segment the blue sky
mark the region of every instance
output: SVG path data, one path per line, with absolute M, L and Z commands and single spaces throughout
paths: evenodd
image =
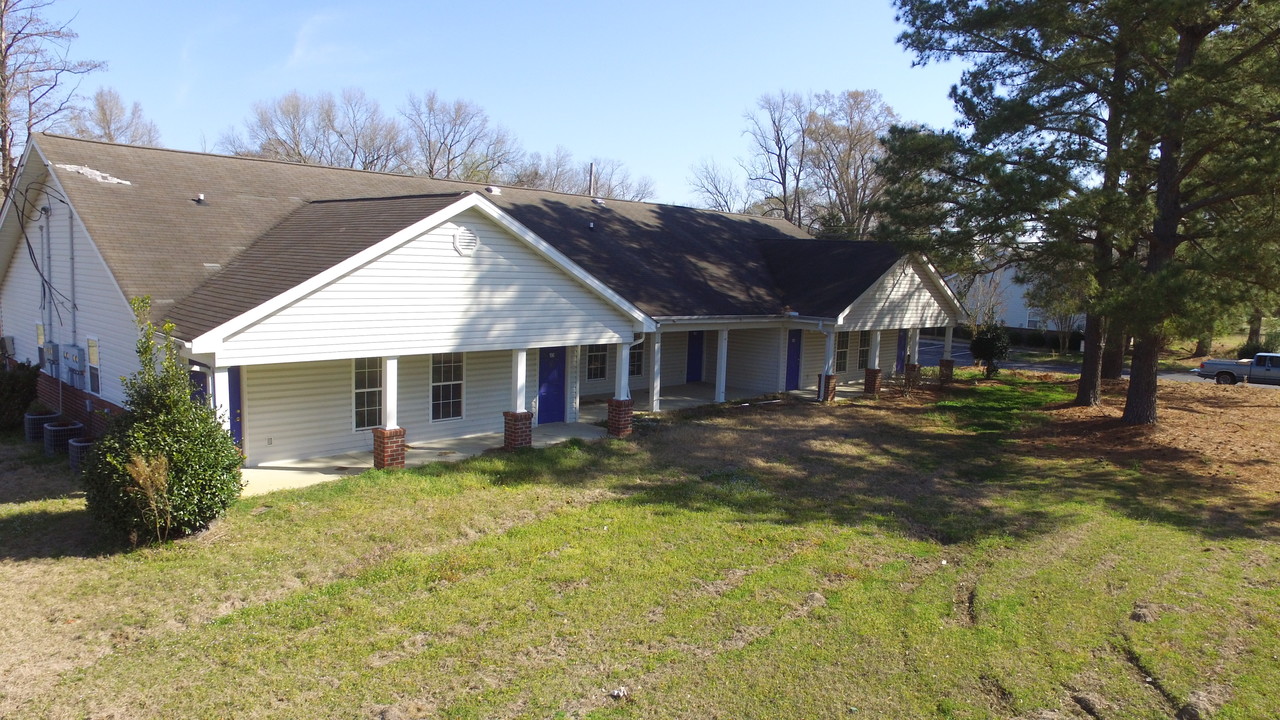
M 946 93 L 961 71 L 955 64 L 917 68 L 893 40 L 899 32 L 888 0 L 736 2 L 689 0 L 682 2 L 409 2 L 369 0 L 334 3 L 281 0 L 186 2 L 134 0 L 59 0 L 47 11 L 51 19 L 69 20 L 80 37 L 72 47 L 72 58 L 106 60 L 109 69 L 86 78 L 80 89 L 86 96 L 102 85 L 115 88 L 127 103 L 137 102 L 159 127 L 165 147 L 215 151 L 219 138 L 248 115 L 253 104 L 296 90 L 309 93 L 359 86 L 393 113 L 411 92 L 437 91 L 444 99 L 470 99 L 513 133 L 526 150 L 548 152 L 562 144 L 583 160 L 593 156 L 621 160 L 633 173 L 654 179 L 658 201 L 690 204 L 689 167 L 704 157 L 730 164 L 746 153 L 743 116 L 761 94 L 779 91 L 876 90 L 907 120 L 943 127 L 955 119 Z

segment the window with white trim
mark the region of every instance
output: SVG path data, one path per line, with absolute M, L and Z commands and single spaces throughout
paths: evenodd
M 382 426 L 383 392 L 383 358 L 356 358 L 354 362 L 353 396 L 354 430 L 366 430 Z
M 837 373 L 844 373 L 848 371 L 848 362 L 850 346 L 850 332 L 837 332 L 835 339 L 834 371 Z
M 644 375 L 644 343 L 638 343 L 630 348 L 629 361 L 629 377 L 635 377 Z
M 441 353 L 432 356 L 431 415 L 431 421 L 437 421 L 459 419 L 463 417 L 463 353 Z
M 45 365 L 45 349 L 44 347 L 46 338 L 44 325 L 41 323 L 36 323 L 36 338 L 37 358 L 38 364 L 43 370 Z
M 608 346 L 601 344 L 599 345 L 588 345 L 586 355 L 586 380 L 604 380 L 607 376 L 607 362 Z
M 101 395 L 100 375 L 100 351 L 98 338 L 86 338 L 87 371 L 88 377 L 88 388 L 91 393 L 97 395 Z
M 866 369 L 869 364 L 869 358 L 871 339 L 871 331 L 860 331 L 859 337 L 858 364 L 857 369 Z

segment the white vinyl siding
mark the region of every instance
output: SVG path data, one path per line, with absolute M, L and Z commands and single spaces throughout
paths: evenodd
M 471 211 L 407 242 L 228 338 L 218 361 L 229 365 L 364 355 L 372 342 L 384 353 L 403 356 L 440 352 L 475 351 L 617 342 L 631 338 L 635 320 L 478 212 Z M 472 257 L 461 256 L 453 249 L 453 234 L 459 224 L 476 231 L 480 243 Z
M 128 304 L 77 215 L 74 221 L 75 289 L 72 293 L 70 256 L 72 235 L 68 221 L 68 208 L 64 204 L 42 197 L 34 200 L 36 205 L 48 205 L 52 210 L 51 218 L 28 221 L 26 228 L 42 264 L 45 258 L 38 251 L 40 232 L 37 225 L 48 220 L 53 260 L 48 276 L 59 297 L 53 323 L 45 328 L 46 340 L 61 345 L 73 344 L 84 348 L 88 337 L 108 339 L 100 345 L 99 361 L 100 397 L 121 405 L 125 395 L 119 378 L 132 374 L 137 368 L 135 349 L 136 327 Z M 35 326 L 44 322 L 40 308 L 41 283 L 23 242 L 19 241 L 8 261 L 0 294 L 0 327 L 15 338 L 15 358 L 36 363 L 39 357 Z M 77 337 L 71 337 L 71 314 L 69 298 L 75 295 Z
M 818 385 L 818 376 L 823 372 L 825 359 L 825 336 L 822 332 L 810 331 L 805 331 L 803 335 L 802 366 L 800 381 L 800 387 L 806 389 L 816 389 Z
M 786 337 L 775 328 L 734 330 L 729 333 L 726 379 L 726 386 L 752 395 L 777 392 L 782 389 L 778 384 L 780 362 L 785 364 L 786 354 L 779 352 L 779 340 Z
M 352 363 L 348 360 L 251 366 L 244 368 L 245 408 L 245 448 L 249 465 L 305 459 L 372 449 L 372 432 L 352 430 Z M 511 408 L 511 352 L 467 353 L 464 358 L 463 419 L 431 423 L 431 356 L 422 355 L 399 358 L 398 424 L 405 429 L 408 444 L 423 444 L 442 439 L 503 432 L 503 412 Z
M 615 385 L 617 353 L 620 346 L 616 344 L 610 344 L 605 347 L 605 375 L 601 378 L 590 378 L 588 372 L 588 357 L 591 353 L 590 346 L 584 346 L 579 349 L 578 373 L 581 380 L 580 393 L 585 396 L 613 395 Z M 648 367 L 646 362 L 640 375 L 630 376 L 628 380 L 628 387 L 633 391 L 646 389 L 649 373 Z M 651 341 L 647 338 L 645 343 L 647 347 Z M 646 355 L 652 350 L 646 350 Z M 626 348 L 623 352 L 630 352 Z
M 949 303 L 943 290 L 927 274 L 924 268 L 907 259 L 902 259 L 848 308 L 840 319 L 841 326 L 853 330 L 880 328 L 938 327 L 956 322 L 948 314 Z

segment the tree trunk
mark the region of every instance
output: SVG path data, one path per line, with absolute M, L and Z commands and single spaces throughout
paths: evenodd
M 1262 328 L 1263 312 L 1261 308 L 1255 308 L 1249 318 L 1249 328 L 1246 342 L 1252 344 L 1260 344 L 1262 337 Z
M 1118 380 L 1122 378 L 1125 362 L 1125 356 L 1129 343 L 1129 336 L 1124 328 L 1112 320 L 1107 328 L 1105 344 L 1101 360 L 1101 379 Z
M 1131 425 L 1155 424 L 1157 420 L 1157 403 L 1156 399 L 1158 364 L 1159 355 L 1163 340 L 1158 334 L 1152 333 L 1137 339 L 1132 357 L 1129 386 L 1121 422 Z
M 1095 313 L 1091 312 L 1086 315 L 1084 332 L 1085 338 L 1085 347 L 1080 379 L 1074 405 L 1079 406 L 1096 406 L 1100 400 L 1100 386 L 1103 350 L 1106 336 L 1104 331 L 1105 319 Z
M 1197 343 L 1193 352 L 1193 357 L 1201 357 L 1210 355 L 1212 351 L 1213 334 L 1209 334 L 1200 336 L 1197 340 Z

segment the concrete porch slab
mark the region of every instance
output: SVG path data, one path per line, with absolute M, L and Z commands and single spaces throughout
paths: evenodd
M 300 488 L 361 473 L 373 467 L 373 455 L 371 451 L 349 453 L 295 462 L 270 464 L 244 469 L 241 474 L 246 483 L 242 496 L 260 495 L 278 490 Z M 503 437 L 501 432 L 461 438 L 410 444 L 406 447 L 406 467 L 416 467 L 435 462 L 454 462 L 503 446 Z M 574 423 L 555 423 L 533 428 L 533 447 L 545 447 L 574 439 L 597 439 L 605 436 L 605 428 L 584 422 Z

